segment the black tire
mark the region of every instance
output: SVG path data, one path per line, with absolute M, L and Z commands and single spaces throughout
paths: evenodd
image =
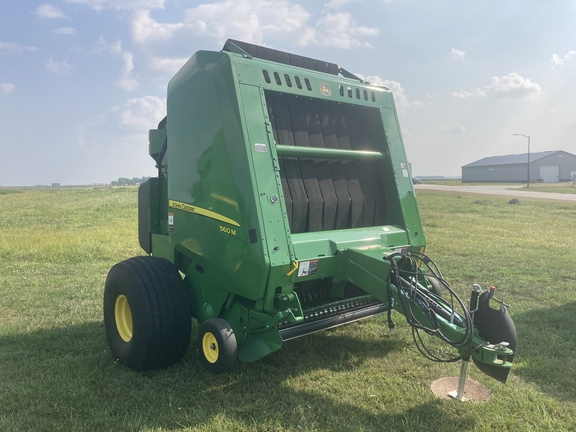
M 237 342 L 233 330 L 225 320 L 218 318 L 213 318 L 207 320 L 201 324 L 198 335 L 197 348 L 203 363 L 210 373 L 217 374 L 229 371 L 236 363 L 237 355 Z
M 427 276 L 425 276 L 428 282 L 432 287 L 431 292 L 435 294 L 440 297 L 442 297 L 442 286 L 438 280 L 434 277 L 426 275 Z
M 188 350 L 191 333 L 191 307 L 187 292 L 179 272 L 171 262 L 162 258 L 147 256 L 141 256 L 128 259 L 113 266 L 106 280 L 104 296 L 104 320 L 107 337 L 113 355 L 121 362 L 130 368 L 139 371 L 151 370 L 166 367 L 180 360 Z

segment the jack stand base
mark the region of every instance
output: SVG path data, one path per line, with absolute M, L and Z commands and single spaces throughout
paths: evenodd
M 463 394 L 457 390 L 454 390 L 450 392 L 449 391 L 448 396 L 457 400 L 461 402 L 467 402 L 472 400 L 473 399 L 465 394 L 466 393 Z
M 488 388 L 477 382 L 467 378 L 467 374 L 469 362 L 469 357 L 468 359 L 463 360 L 461 365 L 460 376 L 441 379 L 434 382 L 431 387 L 433 392 L 438 396 L 442 398 L 446 398 L 451 397 L 461 402 L 474 401 L 484 401 L 490 399 L 491 392 Z
M 456 396 L 458 392 L 459 377 L 448 377 L 437 380 L 431 384 L 431 391 L 438 397 L 444 399 L 449 399 L 454 398 L 463 402 L 467 401 L 480 402 L 486 401 L 490 399 L 492 394 L 490 389 L 475 380 L 470 379 L 466 379 L 464 397 L 459 399 Z

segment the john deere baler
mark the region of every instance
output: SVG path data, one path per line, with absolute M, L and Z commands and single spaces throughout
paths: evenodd
M 189 347 L 192 317 L 199 322 L 198 350 L 205 366 L 214 374 L 230 369 L 237 360 L 251 362 L 277 350 L 289 339 L 394 310 L 403 314 L 415 330 L 435 336 L 454 347 L 457 353 L 451 360 L 471 357 L 483 371 L 504 382 L 511 368 L 517 335 L 505 305 L 492 309 L 493 291 L 473 290 L 469 308 L 456 297 L 430 258 L 425 255 L 425 240 L 391 90 L 369 84 L 334 64 L 228 39 L 221 52 L 198 51 L 168 83 L 167 116 L 149 135 L 149 152 L 158 167 L 158 176 L 139 187 L 139 241 L 148 256 L 132 258 L 113 266 L 106 282 L 104 306 L 106 331 L 113 354 L 132 369 L 144 370 L 164 367 L 180 359 Z

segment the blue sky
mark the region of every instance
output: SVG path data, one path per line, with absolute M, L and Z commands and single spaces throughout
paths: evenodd
M 576 154 L 576 1 L 570 0 L 481 1 L 365 0 L 298 1 L 294 0 L 232 0 L 212 1 L 158 0 L 56 0 L 48 2 L 27 0 L 2 3 L 0 18 L 0 185 L 71 184 L 107 183 L 120 177 L 138 177 L 155 174 L 154 163 L 147 153 L 147 134 L 165 114 L 166 85 L 181 65 L 198 50 L 219 50 L 228 37 L 333 62 L 377 84 L 386 85 L 394 91 L 407 152 L 415 175 L 460 175 L 461 166 L 487 156 L 526 153 L 527 140 L 512 133 L 531 135 L 531 151 L 562 150 Z

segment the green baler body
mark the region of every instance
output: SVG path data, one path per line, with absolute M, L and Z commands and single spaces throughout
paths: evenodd
M 391 265 L 385 258 L 396 251 L 424 252 L 425 240 L 392 94 L 387 88 L 370 85 L 335 65 L 228 40 L 223 52 L 198 51 L 168 83 L 167 118 L 150 135 L 150 155 L 157 161 L 158 177 L 151 179 L 140 195 L 140 240 L 146 252 L 172 261 L 182 274 L 191 299 L 193 316 L 200 322 L 217 317 L 225 319 L 233 329 L 238 343 L 238 358 L 252 362 L 279 348 L 284 340 L 387 311 L 390 297 L 399 308 L 398 293 L 389 294 L 387 280 Z M 457 336 L 459 327 L 445 323 Z

